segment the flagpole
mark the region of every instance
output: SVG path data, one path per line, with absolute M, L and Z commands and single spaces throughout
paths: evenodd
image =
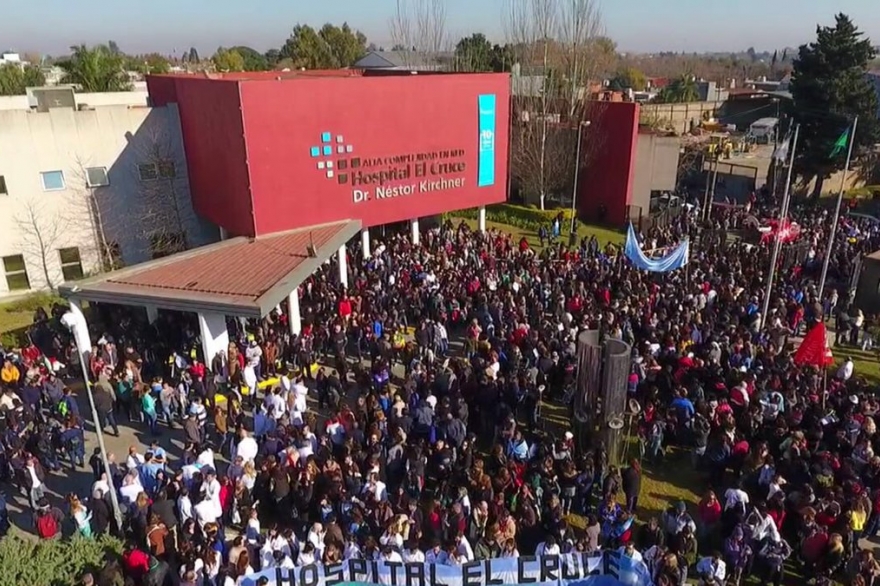
M 774 244 L 769 268 L 765 294 L 762 310 L 760 326 L 762 330 L 766 324 L 770 301 L 778 258 L 781 246 L 780 232 L 784 227 L 788 211 L 792 175 L 799 132 L 800 125 L 796 124 L 790 150 L 790 161 L 787 173 L 786 183 L 781 206 L 781 211 L 777 230 L 774 236 Z
M 844 192 L 854 144 L 854 138 L 858 122 L 858 116 L 855 116 L 849 135 L 849 142 L 846 160 L 842 176 L 830 233 L 829 236 L 822 268 L 818 291 L 819 301 L 822 302 L 827 273 L 835 239 Z

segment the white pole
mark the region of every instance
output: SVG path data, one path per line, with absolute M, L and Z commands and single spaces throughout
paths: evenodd
M 340 246 L 337 254 L 339 281 L 344 288 L 348 287 L 347 255 L 346 245 L 344 244 Z
M 570 226 L 570 234 L 576 234 L 576 217 L 577 213 L 576 208 L 578 183 L 581 154 L 582 132 L 584 126 L 588 125 L 588 122 L 581 121 L 578 125 L 577 137 L 576 158 L 574 172 L 572 191 L 571 217 Z
M 481 205 L 478 209 L 478 228 L 480 232 L 486 232 L 486 207 Z
M 420 235 L 419 220 L 420 219 L 416 218 L 411 220 L 411 233 L 412 243 L 417 246 L 420 242 Z
M 86 364 L 86 353 L 91 351 L 90 347 L 84 349 L 80 340 L 81 332 L 76 332 L 77 328 L 87 328 L 84 316 L 77 302 L 71 302 L 71 312 L 76 318 L 70 328 L 76 344 L 84 385 L 89 401 L 94 425 L 105 474 L 110 487 L 110 498 L 117 526 L 117 531 L 123 532 L 123 522 L 116 489 L 111 472 L 100 419 L 97 412 Z
M 765 296 L 762 309 L 761 320 L 760 326 L 763 329 L 766 323 L 775 274 L 776 266 L 781 245 L 781 241 L 778 233 L 782 228 L 787 217 L 790 195 L 790 191 L 793 167 L 799 132 L 799 124 L 796 125 L 794 135 L 792 140 L 789 167 L 787 171 L 787 176 L 781 209 L 777 232 L 774 238 L 774 245 L 772 253 L 766 286 Z
M 842 176 L 830 233 L 829 236 L 822 268 L 818 291 L 819 301 L 822 301 L 829 263 L 832 252 L 835 239 L 844 192 L 854 144 L 854 138 L 858 122 L 858 116 L 856 116 L 848 137 L 849 142 L 846 160 Z

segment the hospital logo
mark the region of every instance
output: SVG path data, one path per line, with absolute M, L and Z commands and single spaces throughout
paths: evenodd
M 348 158 L 353 152 L 353 145 L 346 143 L 343 135 L 334 135 L 330 132 L 322 132 L 320 144 L 310 148 L 310 157 L 316 160 L 317 170 L 325 175 L 328 180 L 336 178 L 339 184 L 348 184 L 348 170 L 360 167 L 360 157 Z

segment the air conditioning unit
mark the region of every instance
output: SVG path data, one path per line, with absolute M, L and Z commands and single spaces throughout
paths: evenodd
M 73 86 L 51 86 L 49 87 L 43 87 L 27 88 L 26 93 L 28 101 L 30 107 L 38 112 L 47 112 L 53 108 L 67 108 L 76 109 L 75 91 Z

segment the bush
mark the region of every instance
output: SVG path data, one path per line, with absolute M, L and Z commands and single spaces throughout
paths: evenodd
M 47 292 L 40 293 L 34 293 L 7 303 L 3 303 L 0 309 L 12 313 L 24 312 L 31 313 L 35 312 L 38 308 L 43 307 L 48 312 L 54 303 L 67 303 L 60 296 Z
M 122 551 L 122 542 L 114 538 L 105 536 L 97 539 L 87 539 L 80 537 L 61 540 L 36 540 L 12 534 L 0 540 L 0 586 L 78 586 L 81 575 L 88 571 L 96 573 L 102 568 L 108 555 L 119 556 Z
M 548 209 L 543 211 L 533 206 L 523 206 L 511 204 L 498 204 L 491 206 L 487 206 L 486 217 L 487 221 L 510 225 L 525 230 L 537 232 L 541 226 L 548 227 L 561 212 L 566 222 L 571 220 L 571 210 L 567 208 Z M 479 213 L 477 208 L 473 208 L 449 213 L 451 216 L 470 219 L 477 219 Z

